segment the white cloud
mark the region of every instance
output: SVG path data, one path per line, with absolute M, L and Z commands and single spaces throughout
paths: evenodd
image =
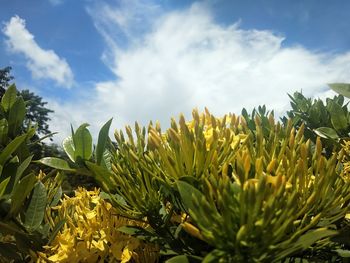
M 26 29 L 25 21 L 17 16 L 13 16 L 5 25 L 2 31 L 8 37 L 7 42 L 8 46 L 12 52 L 21 54 L 25 56 L 27 60 L 27 68 L 31 71 L 33 78 L 44 79 L 51 79 L 61 86 L 67 87 L 71 87 L 73 83 L 73 74 L 68 64 L 65 59 L 61 58 L 52 50 L 46 50 L 40 47 L 35 40 L 33 35 Z
M 113 13 L 120 14 L 119 8 L 105 5 L 94 13 L 99 15 L 93 16 L 100 32 L 108 39 L 108 65 L 117 77 L 107 82 L 97 83 L 94 92 L 89 99 L 63 104 L 55 104 L 54 109 L 62 115 L 56 116 L 53 121 L 54 125 L 66 125 L 59 128 L 69 133 L 69 120 L 76 124 L 86 122 L 93 124 L 92 130 L 96 137 L 99 128 L 109 117 L 116 116 L 113 127 L 122 128 L 123 124 L 139 121 L 146 125 L 149 120 L 160 120 L 163 126 L 167 127 L 171 116 L 177 117 L 181 112 L 189 116 L 192 109 L 196 107 L 202 109 L 206 106 L 214 113 L 220 115 L 229 112 L 240 113 L 242 107 L 252 108 L 261 104 L 267 104 L 268 108 L 283 111 L 289 106 L 288 94 L 301 89 L 305 95 L 323 94 L 326 89 L 326 83 L 340 81 L 350 82 L 350 53 L 340 54 L 327 54 L 310 51 L 301 46 L 283 47 L 283 37 L 270 31 L 244 30 L 236 24 L 229 26 L 220 25 L 215 22 L 207 8 L 195 3 L 190 9 L 167 13 L 154 20 L 147 33 L 141 34 L 135 42 L 133 38 L 126 49 L 116 40 L 117 36 L 105 27 L 125 27 L 132 38 L 137 35 L 127 26 L 108 14 Z

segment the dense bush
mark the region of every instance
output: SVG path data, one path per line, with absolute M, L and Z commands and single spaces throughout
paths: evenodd
M 14 260 L 20 262 L 27 260 L 29 255 L 35 255 L 35 251 L 41 250 L 43 245 L 47 244 L 53 236 L 55 226 L 52 227 L 45 223 L 44 218 L 46 209 L 57 204 L 59 200 L 62 191 L 59 185 L 61 178 L 60 174 L 53 178 L 42 173 L 37 174 L 30 166 L 33 155 L 29 150 L 29 146 L 32 137 L 35 133 L 35 127 L 28 126 L 23 129 L 22 123 L 26 114 L 25 103 L 22 97 L 18 96 L 15 86 L 11 85 L 2 98 L 0 106 L 0 218 L 0 249 L 1 261 L 5 261 Z
M 187 123 L 182 115 L 179 122 L 172 120 L 170 129 L 163 133 L 159 125 L 150 125 L 147 129 L 136 124 L 134 130 L 126 126 L 125 136 L 122 131 L 115 131 L 116 145 L 108 144 L 107 134 L 110 122 L 102 128 L 94 157 L 92 151 L 91 136 L 84 124 L 65 141 L 72 163 L 60 163 L 62 169 L 80 171 L 97 179 L 108 196 L 109 200 L 122 216 L 139 220 L 146 220 L 148 228 L 131 227 L 119 229 L 125 233 L 134 234 L 140 238 L 152 241 L 159 245 L 164 254 L 179 254 L 168 262 L 186 257 L 193 261 L 218 262 L 278 262 L 287 258 L 299 257 L 305 250 L 316 251 L 326 247 L 330 249 L 336 244 L 329 239 L 337 234 L 337 222 L 346 216 L 348 209 L 347 205 L 350 197 L 349 183 L 343 179 L 343 170 L 335 152 L 329 159 L 323 155 L 321 141 L 317 139 L 314 148 L 309 140 L 303 139 L 304 124 L 296 131 L 290 120 L 285 126 L 275 121 L 272 115 L 267 117 L 263 128 L 260 116 L 255 116 L 254 126 L 248 127 L 251 119 L 229 115 L 217 119 L 207 111 L 203 115 L 194 110 L 192 120 Z M 46 164 L 58 167 L 58 160 L 48 158 L 43 160 Z
M 4 95 L 1 103 L 0 138 L 1 142 L 0 165 L 0 206 L 1 210 L 0 233 L 0 252 L 3 260 L 50 262 L 166 262 L 298 262 L 316 262 L 345 260 L 349 253 L 350 145 L 348 134 L 350 116 L 342 95 L 326 101 L 326 106 L 318 100 L 313 101 L 297 93 L 292 98 L 292 109 L 281 123 L 264 107 L 259 107 L 250 114 L 244 109 L 241 117 L 230 113 L 220 118 L 213 116 L 207 109 L 203 114 L 194 109 L 191 120 L 186 121 L 182 114 L 178 121 L 172 119 L 169 129 L 163 131 L 158 123 L 143 128 L 136 123 L 134 128 L 127 126 L 125 131 L 114 131 L 115 143 L 108 136 L 112 119 L 102 127 L 95 148 L 87 124 L 83 124 L 64 140 L 63 148 L 69 158 L 65 159 L 54 156 L 42 158 L 39 163 L 60 171 L 54 179 L 55 172 L 34 174 L 30 169 L 32 156 L 27 145 L 35 131 L 33 127 L 21 129 L 25 111 L 23 99 L 17 96 L 14 85 Z M 62 191 L 60 186 L 64 173 L 94 178 L 101 185 L 101 190 L 90 191 L 78 189 L 74 196 L 61 199 Z

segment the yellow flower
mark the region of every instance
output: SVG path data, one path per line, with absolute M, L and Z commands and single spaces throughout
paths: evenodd
M 71 197 L 65 196 L 60 205 L 51 211 L 59 214 L 54 219 L 50 218 L 49 222 L 55 221 L 56 223 L 65 218 L 67 220 L 63 227 L 50 245 L 45 247 L 45 253 L 37 254 L 42 260 L 47 259 L 51 262 L 93 262 L 124 262 L 128 262 L 132 259 L 136 262 L 157 262 L 159 251 L 155 246 L 142 243 L 136 238 L 123 234 L 117 231 L 119 227 L 127 225 L 135 225 L 144 226 L 142 224 L 117 216 L 117 211 L 108 203 L 99 197 L 99 190 L 88 191 L 80 187 L 75 193 L 75 197 Z M 142 251 L 149 251 L 148 255 Z M 138 256 L 138 251 L 143 252 Z

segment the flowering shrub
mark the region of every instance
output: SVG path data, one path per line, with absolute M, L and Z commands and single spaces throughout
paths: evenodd
M 50 245 L 44 247 L 45 251 L 39 254 L 40 260 L 44 262 L 121 262 L 123 263 L 132 261 L 138 263 L 147 262 L 152 263 L 158 261 L 158 250 L 156 246 L 144 243 L 135 238 L 119 232 L 117 228 L 128 225 L 146 226 L 142 222 L 140 223 L 118 216 L 116 210 L 107 202 L 100 198 L 100 190 L 88 191 L 82 188 L 78 188 L 75 192 L 75 196 L 71 197 L 65 196 L 61 203 L 57 206 L 51 209 L 51 216 L 49 219 L 52 225 L 65 218 L 66 222 Z
M 175 256 L 166 262 L 286 262 L 294 262 L 300 259 L 319 260 L 324 250 L 328 250 L 334 260 L 335 239 L 342 230 L 342 221 L 347 218 L 350 199 L 350 183 L 347 179 L 349 153 L 346 144 L 341 152 L 326 151 L 319 137 L 308 139 L 309 127 L 301 122 L 295 127 L 295 119 L 284 119 L 283 123 L 275 121 L 273 114 L 267 115 L 265 108 L 260 108 L 256 114 L 239 116 L 230 114 L 218 119 L 207 111 L 203 115 L 193 110 L 193 119 L 188 123 L 182 115 L 178 121 L 172 120 L 169 130 L 162 131 L 159 124 L 140 127 L 136 122 L 134 130 L 128 125 L 124 131 L 115 131 L 116 144 L 111 143 L 108 134 L 111 120 L 102 127 L 96 147 L 92 147 L 92 137 L 87 128 L 88 124 L 83 124 L 64 141 L 63 146 L 70 159 L 68 162 L 54 158 L 44 158 L 41 162 L 54 168 L 95 177 L 114 208 L 105 208 L 100 211 L 116 209 L 122 216 L 136 220 L 144 220 L 146 224 L 135 224 L 122 228 L 114 222 L 107 223 L 124 233 L 154 242 L 164 255 Z M 62 214 L 60 218 L 68 217 L 66 224 L 48 249 L 48 259 L 60 262 L 66 260 L 75 247 L 79 248 L 69 260 L 82 261 L 110 260 L 111 255 L 118 261 L 136 260 L 141 243 L 130 236 L 127 241 L 120 235 L 117 248 L 110 249 L 113 243 L 107 238 L 114 235 L 100 227 L 94 228 L 97 212 L 90 213 L 97 205 L 92 201 L 84 205 L 88 210 L 75 208 L 78 203 L 63 209 L 71 212 Z M 323 127 L 315 133 L 323 137 L 330 143 L 339 142 L 339 138 Z M 332 125 L 342 123 L 338 114 L 332 114 Z M 339 245 L 336 252 L 343 256 L 345 245 Z M 91 224 L 85 231 L 81 229 Z M 87 223 L 91 218 L 94 223 Z

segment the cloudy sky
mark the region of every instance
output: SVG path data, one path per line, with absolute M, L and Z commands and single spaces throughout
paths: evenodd
M 10 65 L 18 88 L 32 90 L 49 102 L 48 107 L 56 111 L 51 117 L 51 130 L 59 132 L 54 141 L 59 142 L 70 132 L 70 122 L 76 127 L 83 122 L 90 123 L 92 132 L 96 137 L 100 126 L 110 118 L 114 117 L 113 130 L 138 121 L 145 125 L 151 120 L 159 120 L 164 127 L 168 126 L 170 117 L 177 117 L 181 112 L 188 116 L 195 107 L 201 110 L 206 106 L 209 110 L 218 115 L 230 112 L 240 113 L 243 107 L 249 108 L 266 103 L 268 108 L 281 112 L 287 109 L 289 102 L 287 94 L 302 90 L 306 96 L 319 96 L 332 95 L 326 84 L 332 82 L 350 82 L 350 0 L 327 1 L 323 0 L 216 0 L 200 1 L 178 0 L 32 0 L 2 0 L 0 12 L 0 68 Z

